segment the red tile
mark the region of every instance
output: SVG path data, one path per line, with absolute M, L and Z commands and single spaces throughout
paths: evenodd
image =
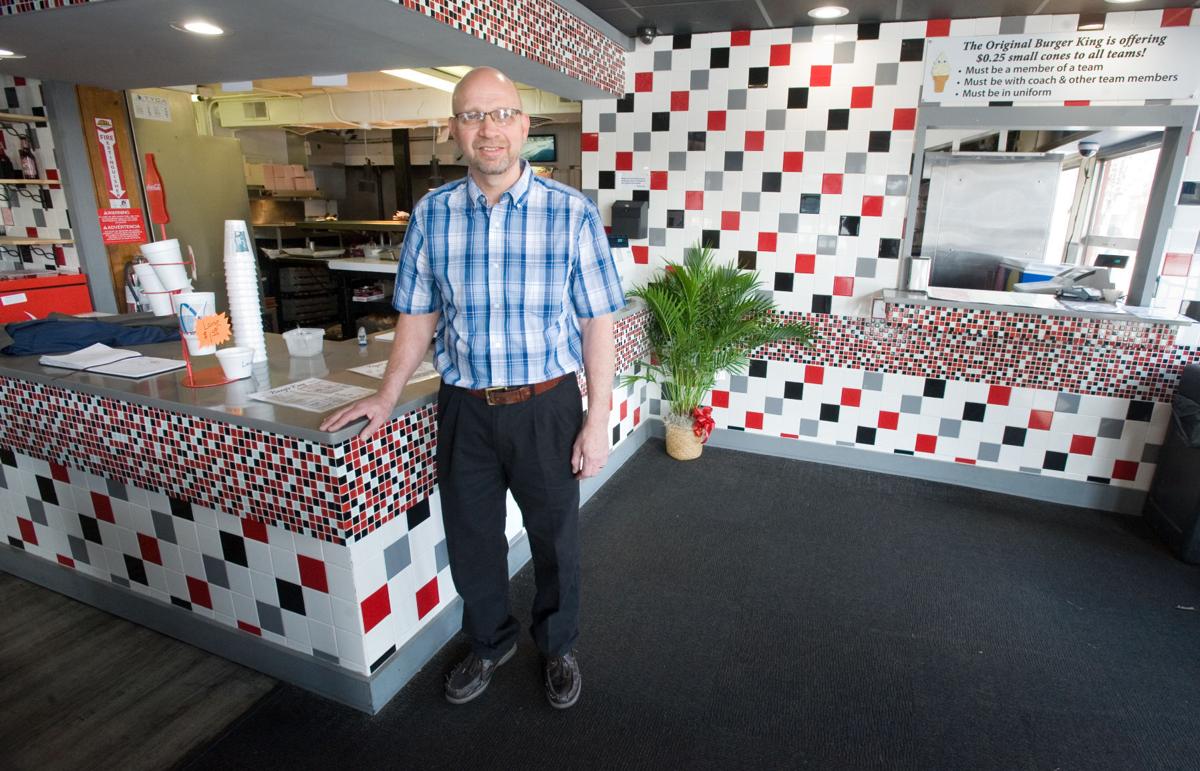
M 847 406 L 858 407 L 861 403 L 861 389 L 851 388 L 842 388 L 840 405 Z
M 33 521 L 24 518 L 18 517 L 17 521 L 22 540 L 27 543 L 38 545 L 38 541 Z
M 721 217 L 721 230 L 731 230 L 735 231 L 739 229 L 740 225 L 740 212 L 736 211 L 723 211 Z
M 209 609 L 213 608 L 210 589 L 208 583 L 199 579 L 190 576 L 186 576 L 186 581 L 190 600 L 194 605 L 198 605 Z
M 261 629 L 256 626 L 240 620 L 237 623 L 239 629 L 257 636 L 261 636 Z
M 832 65 L 812 65 L 810 72 L 810 81 L 809 85 L 812 87 L 826 87 L 831 85 Z
M 1167 252 L 1164 256 L 1161 272 L 1162 276 L 1185 277 L 1189 275 L 1192 258 L 1192 254 L 1188 253 L 1172 252 Z
M 96 518 L 111 523 L 115 524 L 115 519 L 112 508 L 111 501 L 107 495 L 92 491 L 90 494 Z
M 628 401 L 626 400 L 621 402 L 619 412 L 619 420 L 625 420 L 628 415 Z
M 751 34 L 750 30 L 735 30 L 730 32 L 730 46 L 747 46 L 750 44 Z
M 704 195 L 703 191 L 685 191 L 685 209 L 690 210 L 702 210 L 704 207 Z
M 818 365 L 806 365 L 804 373 L 804 382 L 807 384 L 823 384 L 824 368 Z
M 1064 100 L 1064 106 L 1090 106 L 1090 100 Z
M 795 273 L 800 274 L 813 274 L 815 270 L 815 254 L 797 254 L 795 258 Z
M 1054 411 L 1042 410 L 1031 410 L 1028 424 L 1028 428 L 1038 430 L 1050 430 L 1053 420 Z
M 1112 478 L 1128 481 L 1135 481 L 1139 465 L 1138 462 L 1123 460 L 1115 460 L 1112 474 Z
M 303 555 L 297 555 L 301 585 L 318 591 L 329 593 L 325 563 L 321 560 Z
M 791 44 L 780 44 L 772 45 L 770 49 L 770 58 L 769 62 L 770 66 L 788 66 L 790 62 Z
M 581 134 L 581 151 L 586 152 L 598 152 L 599 134 L 595 132 L 586 132 Z
M 649 259 L 648 246 L 644 245 L 632 245 L 631 248 L 635 264 L 648 264 Z
M 633 415 L 633 424 L 635 428 L 640 424 L 641 417 L 640 414 L 640 407 L 635 408 Z
M 824 194 L 841 194 L 843 187 L 843 178 L 841 173 L 828 173 L 822 175 L 822 188 L 821 192 Z
M 804 153 L 801 151 L 792 151 L 783 153 L 783 172 L 802 172 L 804 163 Z
M 974 459 L 962 457 L 956 457 L 954 462 L 958 463 L 970 465 L 976 465 L 977 461 Z
M 653 72 L 640 72 L 635 74 L 635 81 L 634 92 L 650 92 L 653 88 Z
M 937 436 L 926 434 L 918 434 L 915 443 L 915 452 L 934 453 L 936 450 Z
M 942 37 L 949 36 L 950 32 L 951 23 L 950 19 L 932 19 L 927 21 L 926 37 Z
M 729 392 L 724 390 L 713 390 L 711 393 L 711 406 L 715 408 L 728 408 L 729 400 Z
M 267 527 L 265 523 L 245 518 L 241 519 L 243 534 L 247 537 L 265 543 L 269 543 L 268 536 Z
M 615 154 L 615 163 L 614 168 L 618 171 L 631 171 L 633 167 L 633 152 L 621 151 Z
M 1085 435 L 1073 435 L 1069 452 L 1074 454 L 1087 455 L 1089 456 L 1093 454 L 1096 438 Z
M 668 189 L 668 171 L 650 171 L 650 186 L 651 190 L 664 190 Z
M 916 108 L 895 108 L 893 116 L 893 130 L 913 130 L 915 127 L 915 123 L 917 111 Z
M 758 245 L 757 247 L 759 251 L 773 252 L 776 250 L 777 234 L 773 232 L 760 232 L 758 235 Z
M 877 217 L 882 216 L 884 200 L 882 196 L 863 196 L 862 201 L 862 208 L 861 212 L 862 216 L 870 216 Z
M 746 412 L 744 427 L 748 429 L 761 430 L 763 426 L 764 415 L 760 412 Z
M 56 557 L 58 563 L 71 568 L 75 568 L 75 562 L 73 559 L 59 553 Z
M 670 98 L 670 111 L 687 111 L 689 108 L 689 92 L 685 90 L 672 91 Z
M 143 560 L 159 565 L 163 564 L 159 546 L 157 540 L 151 536 L 138 532 L 137 538 L 141 555 Z
M 861 86 L 857 87 L 853 87 L 851 91 L 851 108 L 868 108 L 872 107 L 873 101 L 873 86 Z
M 709 131 L 724 131 L 726 127 L 726 112 L 723 110 L 713 110 L 708 112 L 707 127 Z
M 833 295 L 838 296 L 853 296 L 854 288 L 854 277 L 835 277 L 833 283 Z
M 1169 8 L 1162 11 L 1161 27 L 1168 27 L 1181 26 L 1183 27 L 1190 26 L 1192 10 L 1191 8 Z
M 67 468 L 61 464 L 53 463 L 49 463 L 51 471 L 52 478 L 57 481 L 67 483 L 70 481 Z
M 892 411 L 880 411 L 878 418 L 877 425 L 880 429 L 894 430 L 898 427 L 899 413 Z
M 745 131 L 744 151 L 761 151 L 764 145 L 765 131 Z
M 989 388 L 987 403 L 995 405 L 1008 405 L 1011 397 L 1011 387 L 1007 386 L 1002 386 L 994 385 Z
M 422 618 L 437 606 L 439 602 L 438 581 L 435 575 L 430 581 L 419 589 L 416 593 L 416 598 L 418 618 Z
M 369 632 L 381 621 L 391 613 L 390 599 L 386 583 L 360 603 L 364 632 Z

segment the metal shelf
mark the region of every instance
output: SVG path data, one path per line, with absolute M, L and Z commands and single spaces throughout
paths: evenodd
M 0 112 L 0 122 L 29 123 L 42 123 L 47 122 L 46 116 L 39 116 Z
M 340 220 L 329 220 L 327 221 L 299 222 L 295 226 L 302 229 L 318 230 L 405 232 L 409 223 L 390 220 L 366 221 Z
M 35 185 L 46 186 L 59 185 L 62 183 L 58 180 L 44 179 L 0 179 L 0 185 Z
M 54 245 L 69 245 L 74 243 L 72 239 L 60 239 L 17 237 L 2 236 L 0 239 L 0 246 L 31 246 Z

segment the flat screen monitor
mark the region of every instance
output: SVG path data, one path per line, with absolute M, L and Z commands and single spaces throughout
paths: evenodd
M 521 152 L 521 157 L 533 163 L 557 162 L 556 139 L 555 134 L 532 134 L 527 137 L 526 142 Z

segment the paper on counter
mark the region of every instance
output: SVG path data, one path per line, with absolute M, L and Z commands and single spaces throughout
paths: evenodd
M 935 286 L 930 286 L 927 290 L 927 296 L 932 299 L 985 304 L 1062 310 L 1062 306 L 1054 295 L 1048 294 L 1025 293 L 1017 292 L 965 289 Z
M 100 374 L 132 378 L 139 378 L 171 371 L 185 367 L 185 361 L 146 356 L 137 351 L 122 349 L 115 349 L 101 343 L 96 343 L 90 346 L 72 353 L 52 355 L 48 354 L 40 357 L 39 363 L 46 366 L 85 371 Z
M 386 369 L 387 361 L 382 361 L 349 369 L 354 372 L 382 380 Z M 409 383 L 417 382 L 439 376 L 439 374 L 431 363 L 423 361 L 409 379 Z
M 249 395 L 253 399 L 312 412 L 323 413 L 334 409 L 355 400 L 373 394 L 373 390 L 317 378 L 310 378 Z
M 375 341 L 386 342 L 394 341 L 395 335 L 395 329 L 390 331 L 377 334 L 374 338 Z

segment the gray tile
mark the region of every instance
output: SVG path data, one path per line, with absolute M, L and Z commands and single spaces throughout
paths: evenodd
M 785 233 L 794 233 L 798 232 L 798 222 L 799 214 L 784 212 L 779 215 L 778 232 Z
M 882 391 L 884 376 L 882 372 L 864 372 L 863 377 L 863 389 L 871 391 Z
M 1031 467 L 1019 466 L 1017 471 L 1024 473 L 1037 474 L 1041 474 L 1042 469 L 1035 467 Z
M 844 42 L 835 43 L 834 52 L 833 63 L 838 64 L 842 64 L 853 63 L 855 56 L 855 41 L 846 41 Z
M 909 177 L 906 175 L 888 175 L 885 184 L 885 195 L 907 195 Z
M 961 420 L 944 418 L 940 421 L 938 433 L 938 437 L 959 438 L 961 429 Z
M 746 212 L 757 212 L 760 208 L 760 198 L 761 194 L 757 192 L 743 192 L 742 199 L 741 211 Z
M 715 171 L 706 171 L 704 181 L 704 191 L 719 191 L 723 189 L 723 173 Z
M 1014 16 L 1002 16 L 998 34 L 1002 35 L 1009 34 L 1024 34 L 1026 22 L 1025 16 L 1012 15 Z
M 82 562 L 86 564 L 90 564 L 86 543 L 83 539 L 73 535 L 68 535 L 69 548 L 73 559 L 77 562 Z
M 894 62 L 881 62 L 876 66 L 875 85 L 896 85 L 898 81 L 898 63 Z
M 123 500 L 128 500 L 125 484 L 115 480 L 106 478 L 106 485 L 109 496 Z
M 206 578 L 208 582 L 220 587 L 230 589 L 226 563 L 221 559 L 206 554 L 202 554 L 202 559 Z
M 709 71 L 706 69 L 702 70 L 692 70 L 690 78 L 690 85 L 692 90 L 707 90 L 709 85 Z
M 110 577 L 111 582 L 127 589 L 131 588 L 130 587 L 130 581 L 126 578 L 115 574 L 111 574 Z
M 672 64 L 672 51 L 668 50 L 654 52 L 653 67 L 654 71 L 670 71 Z
M 901 399 L 900 412 L 908 414 L 920 414 L 921 411 L 922 397 L 917 395 L 903 395 Z
M 47 227 L 47 224 L 44 210 L 40 208 L 34 208 L 32 211 L 36 227 L 42 228 Z
M 1104 438 L 1119 439 L 1123 433 L 1124 419 L 1101 418 L 1099 429 L 1097 435 L 1100 438 Z
M 171 515 L 152 509 L 151 514 L 156 536 L 160 539 L 176 544 L 178 543 L 173 522 L 173 518 Z
M 819 235 L 817 241 L 817 254 L 824 255 L 835 255 L 837 250 L 837 236 L 827 235 Z
M 598 130 L 602 133 L 608 133 L 615 132 L 616 128 L 616 113 L 601 113 L 598 117 Z
M 585 189 L 581 191 L 587 198 L 593 202 L 593 204 L 598 204 L 598 190 L 594 189 Z
M 765 121 L 765 130 L 786 130 L 787 110 L 779 109 L 766 110 Z
M 804 436 L 816 437 L 819 433 L 820 424 L 818 420 L 808 419 L 801 419 L 798 434 Z
M 435 571 L 439 572 L 448 566 L 448 548 L 445 538 L 435 546 Z
M 280 607 L 269 605 L 260 601 L 256 601 L 257 612 L 259 620 L 259 626 L 263 629 L 281 635 L 285 635 Z
M 793 27 L 792 42 L 796 43 L 811 42 L 813 38 L 813 26 L 799 26 L 794 28 Z
M 648 228 L 649 244 L 651 246 L 665 246 L 666 240 L 666 228 Z
M 744 89 L 732 89 L 728 91 L 727 102 L 727 108 L 733 110 L 745 109 L 747 101 L 747 91 Z
M 805 151 L 816 152 L 824 151 L 825 147 L 825 131 L 821 130 L 811 130 L 806 132 L 805 137 Z
M 686 165 L 687 153 L 682 151 L 674 151 L 669 153 L 668 160 L 668 171 L 682 171 L 686 170 Z
M 858 258 L 856 262 L 855 277 L 864 278 L 875 278 L 878 260 L 874 258 Z
M 48 525 L 45 513 L 44 505 L 42 501 L 31 497 L 27 497 L 27 505 L 29 517 L 34 523 L 45 526 Z
M 748 376 L 732 375 L 730 378 L 730 391 L 733 393 L 746 393 L 748 389 Z
M 867 153 L 846 153 L 845 170 L 846 173 L 865 173 L 866 168 Z
M 6 479 L 3 469 L 3 466 L 0 466 L 0 489 L 7 489 L 8 485 Z
M 997 462 L 999 458 L 1001 449 L 1001 445 L 992 443 L 981 443 L 977 455 L 977 460 L 991 462 Z
M 1058 412 L 1077 414 L 1080 407 L 1080 395 L 1067 393 L 1059 393 L 1056 400 L 1055 411 Z
M 782 415 L 784 402 L 783 398 L 769 397 L 765 399 L 765 413 L 773 415 Z
M 407 534 L 384 549 L 385 570 L 389 580 L 411 564 L 411 552 Z
M 316 648 L 313 648 L 313 655 L 315 658 L 323 660 L 336 665 L 340 662 L 339 661 L 337 656 L 326 652 Z
M 651 140 L 652 134 L 649 132 L 634 132 L 633 139 L 634 151 L 651 151 Z
M 658 399 L 651 399 L 649 402 L 649 414 L 655 416 L 661 416 L 661 401 Z

